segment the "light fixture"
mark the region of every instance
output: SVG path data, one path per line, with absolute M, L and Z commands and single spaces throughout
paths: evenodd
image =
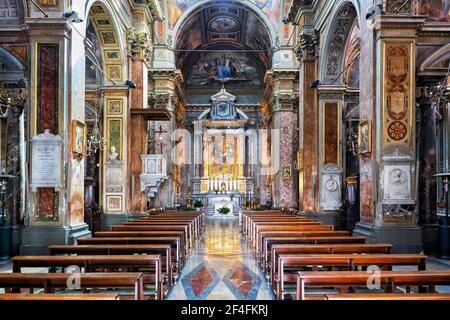
M 126 80 L 125 83 L 125 85 L 129 87 L 130 89 L 134 89 L 138 87 L 137 86 L 135 82 L 131 80 Z
M 312 89 L 316 89 L 321 83 L 320 84 L 320 80 L 318 80 L 314 81 L 314 82 L 310 84 L 310 88 Z
M 352 153 L 355 157 L 356 156 L 359 154 L 359 139 L 358 134 L 355 130 L 355 129 L 351 127 L 349 128 L 348 129 L 348 134 L 347 134 L 345 142 L 347 150 Z
M 63 15 L 63 17 L 67 18 L 71 18 L 71 22 L 78 23 L 84 22 L 83 21 L 83 19 L 79 16 L 78 12 L 74 11 L 68 11 L 70 12 L 65 12 Z
M 9 112 L 11 105 L 11 98 L 9 97 L 0 97 L 0 118 L 5 119 L 8 117 Z
M 87 152 L 89 156 L 93 153 L 97 153 L 98 150 L 104 151 L 106 148 L 108 144 L 107 140 L 102 136 L 101 137 L 100 130 L 98 124 L 98 120 L 96 117 L 95 123 L 92 134 L 88 137 L 87 144 Z
M 383 13 L 383 5 L 379 4 L 381 5 L 374 5 L 368 8 L 367 12 L 366 13 L 366 20 L 370 20 L 374 16 L 377 14 L 379 14 Z

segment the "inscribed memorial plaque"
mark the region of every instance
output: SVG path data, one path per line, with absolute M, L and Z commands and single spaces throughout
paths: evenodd
M 37 188 L 55 188 L 56 191 L 59 191 L 61 187 L 61 147 L 62 141 L 61 137 L 51 134 L 47 129 L 44 133 L 33 137 L 32 142 L 32 182 L 31 186 L 33 192 L 37 192 Z

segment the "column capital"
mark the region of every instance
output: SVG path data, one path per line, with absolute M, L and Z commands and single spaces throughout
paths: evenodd
M 310 30 L 306 29 L 301 32 L 298 37 L 298 42 L 294 49 L 294 51 L 300 63 L 306 60 L 313 60 L 317 58 L 319 54 L 320 38 L 320 32 L 314 29 Z
M 149 32 L 141 32 L 139 33 L 135 32 L 133 28 L 129 28 L 127 32 L 127 48 L 128 56 L 135 60 L 139 59 L 149 64 L 151 60 L 151 56 L 153 51 L 151 38 Z
M 3 104 L 8 105 L 12 107 L 19 106 L 23 106 L 26 102 L 28 98 L 28 93 L 26 89 L 24 88 L 1 88 L 0 86 L 0 102 Z

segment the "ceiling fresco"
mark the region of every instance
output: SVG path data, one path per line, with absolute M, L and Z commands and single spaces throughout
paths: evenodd
M 176 41 L 176 54 L 177 68 L 182 70 L 188 95 L 187 100 L 194 103 L 207 104 L 211 95 L 219 90 L 224 82 L 227 89 L 238 97 L 241 102 L 244 100 L 250 103 L 259 102 L 264 74 L 271 65 L 271 39 L 267 27 L 255 13 L 236 1 L 221 1 L 213 6 L 207 5 L 192 13 L 183 23 L 178 33 Z M 177 9 L 186 10 L 186 2 L 178 3 Z M 261 1 L 261 8 L 265 7 Z
M 231 5 L 237 2 L 245 3 L 246 2 L 251 4 L 255 6 L 266 16 L 273 26 L 274 30 L 277 30 L 280 23 L 281 15 L 281 0 L 255 0 L 233 1 L 228 1 L 224 1 L 216 2 L 215 3 L 227 5 L 227 4 Z M 168 15 L 169 27 L 173 29 L 185 11 L 200 0 L 168 0 Z M 230 20 L 226 23 L 232 23 Z
M 208 50 L 208 47 L 226 43 L 231 48 L 251 51 L 256 58 L 259 58 L 257 63 L 266 68 L 270 66 L 271 44 L 269 33 L 261 20 L 253 13 L 240 6 L 220 5 L 222 6 L 206 7 L 187 18 L 180 31 L 177 38 L 177 67 L 183 70 L 185 76 L 188 72 L 190 67 L 197 62 L 191 60 L 196 54 L 195 50 Z

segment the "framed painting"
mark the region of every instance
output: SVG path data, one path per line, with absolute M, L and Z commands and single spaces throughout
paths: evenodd
M 292 178 L 292 166 L 283 166 L 281 169 L 282 178 L 287 181 L 290 181 Z
M 359 133 L 358 137 L 359 153 L 360 155 L 364 155 L 368 154 L 372 152 L 371 133 L 371 127 L 369 119 L 368 120 L 362 121 L 359 125 Z
M 73 120 L 72 123 L 72 152 L 77 155 L 84 155 L 86 152 L 86 144 L 87 132 L 87 128 L 86 124 L 82 122 L 77 120 Z

